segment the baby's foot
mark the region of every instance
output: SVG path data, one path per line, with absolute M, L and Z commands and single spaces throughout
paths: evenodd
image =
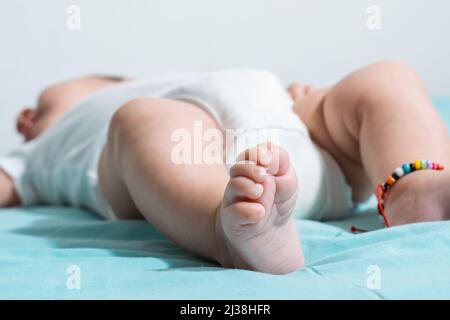
M 288 153 L 275 145 L 265 144 L 248 150 L 241 156 L 243 160 L 232 167 L 230 174 L 231 178 L 226 189 L 222 203 L 217 212 L 217 234 L 222 238 L 226 253 L 222 263 L 223 265 L 277 274 L 289 273 L 303 267 L 304 261 L 303 255 L 294 221 L 291 216 L 297 197 L 298 187 L 296 173 L 290 163 Z
M 385 205 L 386 213 L 388 221 L 392 226 L 418 222 L 429 221 L 450 220 L 450 172 L 447 167 L 447 171 L 438 172 L 434 171 L 419 171 L 402 178 L 387 194 Z
M 314 91 L 316 89 L 311 85 L 305 85 L 297 83 L 292 83 L 288 88 L 288 92 L 293 100 L 296 102 L 300 100 Z

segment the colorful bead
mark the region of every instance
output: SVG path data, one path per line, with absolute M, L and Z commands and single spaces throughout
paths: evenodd
M 387 181 L 386 181 L 388 185 L 392 187 L 395 183 L 397 181 L 391 176 L 390 175 L 387 179 Z
M 415 160 L 414 162 L 414 166 L 415 170 L 421 170 L 422 164 L 421 160 Z
M 421 169 L 427 169 L 427 165 L 426 160 L 421 160 Z
M 405 163 L 400 167 L 396 168 L 392 175 L 388 177 L 385 183 L 381 185 L 385 192 L 389 190 L 394 184 L 404 176 L 415 171 L 428 169 L 435 170 L 444 170 L 443 166 L 429 160 L 415 160 L 409 164 Z
M 398 167 L 394 172 L 399 178 L 404 176 L 404 171 L 402 167 Z
M 407 163 L 403 164 L 402 168 L 404 172 L 405 175 L 410 173 L 411 172 L 411 168 L 410 168 L 409 164 L 405 164 Z

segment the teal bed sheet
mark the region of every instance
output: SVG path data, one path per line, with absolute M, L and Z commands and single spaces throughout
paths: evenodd
M 0 299 L 225 299 L 450 299 L 450 221 L 420 223 L 385 229 L 370 203 L 368 208 L 350 219 L 326 223 L 297 220 L 297 226 L 300 233 L 307 263 L 306 268 L 287 275 L 278 276 L 242 270 L 225 269 L 209 261 L 198 258 L 173 244 L 162 236 L 148 223 L 141 221 L 105 221 L 88 212 L 72 208 L 54 208 L 0 209 Z M 450 125 L 450 99 L 439 99 L 435 103 Z M 348 232 L 351 225 L 376 231 L 358 234 Z

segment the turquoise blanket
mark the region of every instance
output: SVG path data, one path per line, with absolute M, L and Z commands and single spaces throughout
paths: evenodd
M 450 222 L 419 223 L 384 230 L 376 213 L 370 205 L 368 209 L 350 219 L 338 222 L 324 223 L 309 221 L 297 221 L 307 263 L 305 268 L 289 275 L 277 276 L 248 271 L 225 269 L 215 264 L 192 255 L 176 246 L 162 236 L 148 223 L 141 221 L 129 221 L 123 222 L 103 221 L 91 213 L 71 208 L 0 209 L 0 299 L 26 298 L 45 299 L 114 299 L 118 298 L 129 299 L 411 299 L 415 298 L 438 299 L 450 299 Z M 440 111 L 450 124 L 450 100 L 436 100 Z M 376 231 L 356 235 L 348 232 L 351 225 Z

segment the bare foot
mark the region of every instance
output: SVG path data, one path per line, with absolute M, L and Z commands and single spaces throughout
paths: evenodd
M 289 86 L 287 90 L 294 102 L 296 102 L 300 100 L 314 91 L 316 89 L 311 85 L 305 85 L 297 83 L 294 83 Z
M 273 144 L 264 144 L 248 150 L 242 156 L 243 160 L 232 167 L 230 174 L 231 178 L 227 187 L 220 207 L 217 212 L 217 234 L 222 237 L 227 253 L 221 263 L 225 266 L 235 267 L 276 274 L 283 274 L 291 272 L 303 267 L 304 259 L 299 239 L 293 218 L 291 216 L 297 198 L 298 188 L 296 173 L 290 163 L 287 152 Z
M 400 225 L 410 223 L 429 221 L 450 220 L 450 171 L 446 171 L 439 172 L 433 171 L 418 171 L 401 179 L 387 194 L 385 205 L 387 218 L 391 225 Z

